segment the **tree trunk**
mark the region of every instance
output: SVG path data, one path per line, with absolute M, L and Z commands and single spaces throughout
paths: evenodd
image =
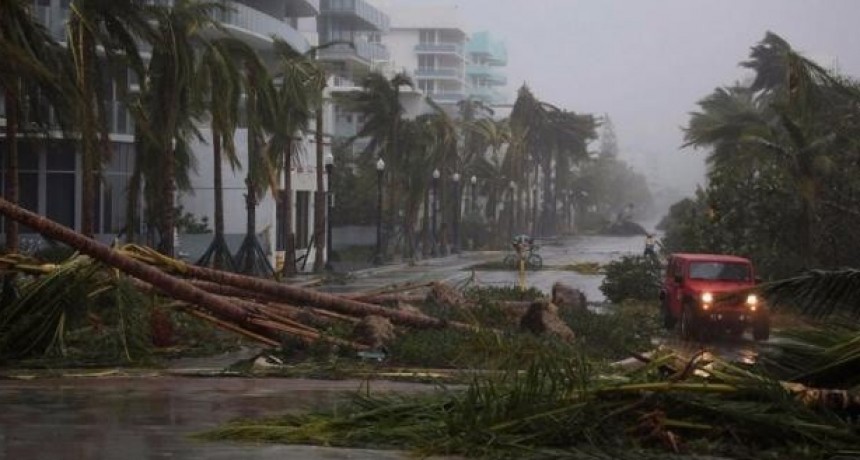
M 431 255 L 432 236 L 430 228 L 430 205 L 431 207 L 430 193 L 425 190 L 424 197 L 422 224 L 422 256 L 426 258 Z
M 209 311 L 219 319 L 234 323 L 252 331 L 258 331 L 261 329 L 247 322 L 248 312 L 229 301 L 195 287 L 185 281 L 164 273 L 157 269 L 118 252 L 105 245 L 75 232 L 65 227 L 15 205 L 4 199 L 0 199 L 0 212 L 8 218 L 19 222 L 52 239 L 66 244 L 78 251 L 134 277 L 150 284 L 175 299 L 197 305 Z
M 323 124 L 323 105 L 321 101 L 320 106 L 316 112 L 316 131 L 315 135 L 316 143 L 316 189 L 314 203 L 314 227 L 315 257 L 313 267 L 313 272 L 318 273 L 324 269 L 324 255 L 326 222 L 325 211 L 326 197 L 324 187 L 323 172 L 324 174 L 324 147 Z
M 129 181 L 128 190 L 126 216 L 126 241 L 129 243 L 135 243 L 138 238 L 138 231 L 140 227 L 140 205 L 141 183 L 140 160 L 140 150 L 135 158 L 134 171 Z
M 281 201 L 282 212 L 284 224 L 284 265 L 282 269 L 283 276 L 288 277 L 294 276 L 297 272 L 296 267 L 296 256 L 295 235 L 293 221 L 293 212 L 292 195 L 293 197 L 291 168 L 292 164 L 292 139 L 288 139 L 286 147 L 284 165 L 284 191 Z
M 213 153 L 213 177 L 214 199 L 214 231 L 216 240 L 224 239 L 224 220 L 223 197 L 223 190 L 221 138 L 220 132 L 213 126 L 212 131 Z
M 4 198 L 8 201 L 17 205 L 19 201 L 18 153 L 17 143 L 18 121 L 18 112 L 17 97 L 8 87 L 4 92 L 6 112 L 6 143 L 7 149 L 5 162 L 6 162 Z M 19 227 L 17 221 L 7 218 L 5 222 L 5 232 L 6 236 L 5 249 L 7 253 L 17 253 L 19 249 Z
M 159 219 L 158 233 L 159 237 L 158 248 L 159 252 L 172 258 L 175 251 L 174 243 L 175 211 L 174 197 L 175 193 L 175 176 L 176 172 L 175 153 L 173 149 L 168 146 L 168 151 L 162 155 L 162 159 L 161 163 L 162 167 L 162 183 L 159 207 Z
M 88 237 L 92 237 L 94 228 L 94 207 L 96 202 L 94 169 L 96 164 L 97 125 L 98 121 L 96 106 L 98 95 L 94 87 L 92 69 L 97 67 L 95 62 L 97 58 L 93 39 L 79 19 L 73 19 L 73 30 L 77 31 L 78 41 L 78 47 L 74 51 L 77 55 L 77 81 L 82 97 L 82 103 L 79 108 L 82 113 L 78 114 L 80 127 L 82 169 L 81 174 L 82 199 L 81 232 Z

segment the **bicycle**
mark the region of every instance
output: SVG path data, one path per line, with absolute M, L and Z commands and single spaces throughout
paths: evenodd
M 541 270 L 543 263 L 542 257 L 537 253 L 540 247 L 534 244 L 531 244 L 526 252 L 525 252 L 520 255 L 516 252 L 507 255 L 504 259 L 503 265 L 511 267 L 515 270 L 519 268 L 520 256 L 525 260 L 525 268 L 531 270 Z

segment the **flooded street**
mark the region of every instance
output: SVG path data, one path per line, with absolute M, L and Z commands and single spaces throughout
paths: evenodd
M 295 379 L 191 378 L 176 377 L 127 378 L 71 378 L 22 381 L 0 380 L 0 458 L 7 459 L 238 459 L 408 459 L 404 453 L 349 449 L 332 449 L 302 446 L 257 445 L 195 441 L 189 437 L 193 433 L 212 428 L 233 419 L 272 416 L 334 406 L 344 392 L 359 390 L 361 381 L 322 381 Z M 404 383 L 376 382 L 371 385 L 372 391 L 429 391 L 432 386 Z
M 147 378 L 133 377 L 75 378 L 22 380 L 0 380 L 0 458 L 63 459 L 154 459 L 171 458 L 194 459 L 262 459 L 289 458 L 316 459 L 408 459 L 405 453 L 350 449 L 330 449 L 301 446 L 255 445 L 193 441 L 190 434 L 211 428 L 235 418 L 272 416 L 335 405 L 345 391 L 357 391 L 361 382 L 281 379 L 210 378 L 160 376 Z M 517 279 L 514 271 L 469 271 L 471 265 L 503 259 L 503 252 L 475 252 L 422 261 L 413 266 L 382 267 L 353 277 L 345 284 L 329 286 L 327 290 L 348 291 L 378 288 L 390 284 L 420 283 L 435 280 L 458 282 L 472 281 L 482 285 L 515 285 Z M 638 254 L 642 247 L 642 237 L 611 237 L 587 236 L 540 242 L 545 267 L 557 267 L 584 262 L 605 263 L 628 254 Z M 550 269 L 527 273 L 527 284 L 548 293 L 553 283 L 560 281 L 583 290 L 591 302 L 601 302 L 600 275 L 584 275 L 568 270 Z M 755 359 L 755 344 L 747 339 L 734 342 L 719 342 L 709 346 L 714 353 L 735 360 Z M 401 383 L 376 382 L 370 387 L 375 391 L 431 391 L 433 386 Z M 685 353 L 694 354 L 699 346 L 678 340 L 671 333 L 665 344 Z M 215 369 L 230 363 L 213 361 L 209 364 Z M 192 363 L 181 363 L 180 367 L 195 368 Z

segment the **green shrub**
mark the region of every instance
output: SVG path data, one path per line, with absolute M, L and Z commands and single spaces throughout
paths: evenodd
M 660 273 L 660 266 L 651 259 L 641 256 L 625 256 L 621 260 L 611 262 L 605 266 L 606 277 L 599 288 L 611 303 L 620 303 L 626 299 L 648 301 L 656 299 L 659 295 Z

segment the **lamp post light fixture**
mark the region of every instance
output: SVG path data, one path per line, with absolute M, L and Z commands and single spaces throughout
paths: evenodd
M 381 157 L 376 164 L 378 188 L 377 213 L 377 221 L 376 250 L 373 262 L 376 265 L 381 265 L 383 260 L 382 251 L 382 210 L 383 188 L 383 177 L 385 166 L 384 160 Z
M 334 158 L 331 152 L 327 152 L 324 157 L 324 166 L 327 178 L 327 192 L 326 235 L 326 259 L 325 270 L 333 270 L 332 262 L 332 220 L 334 201 L 332 175 L 334 164 Z
M 440 176 L 440 172 L 438 169 L 434 169 L 432 173 L 432 189 L 433 197 L 432 206 L 431 225 L 432 245 L 431 256 L 435 257 L 438 256 L 438 252 L 437 248 L 438 244 L 437 227 L 438 197 L 438 183 Z
M 454 200 L 455 204 L 454 208 L 453 225 L 453 244 L 452 253 L 457 254 L 460 252 L 460 217 L 461 205 L 460 182 L 461 177 L 459 173 L 454 173 L 452 177 L 454 185 Z

